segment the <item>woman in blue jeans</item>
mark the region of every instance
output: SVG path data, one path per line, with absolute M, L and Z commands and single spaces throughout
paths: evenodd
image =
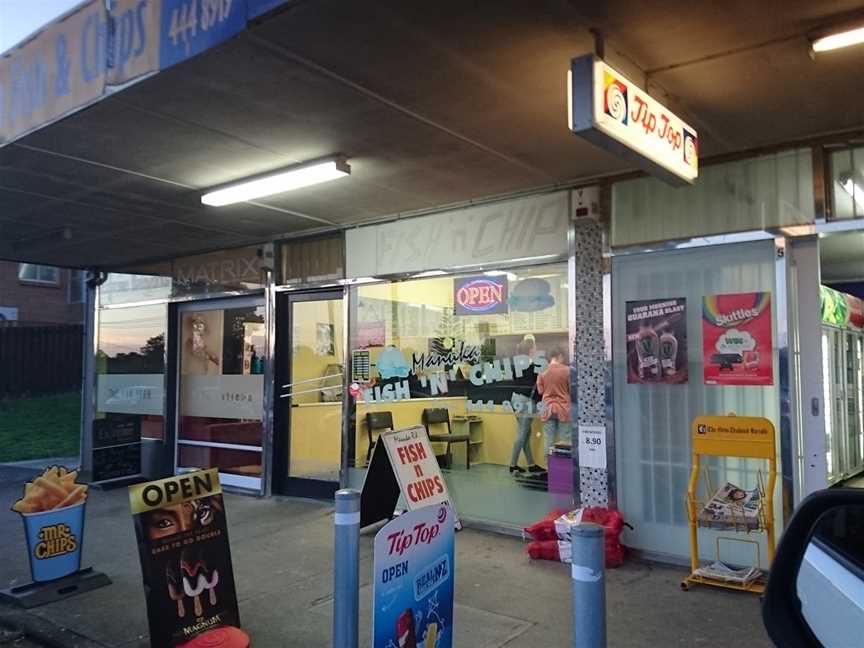
M 532 363 L 519 379 L 510 399 L 517 421 L 517 432 L 512 451 L 509 469 L 510 473 L 524 473 L 525 469 L 518 465 L 520 453 L 524 452 L 528 472 L 542 472 L 543 468 L 535 464 L 530 444 L 531 430 L 535 412 L 534 402 L 531 396 L 536 382 L 536 374 Z M 535 351 L 535 346 L 533 336 L 526 336 L 517 348 L 517 354 L 527 356 L 533 359 Z

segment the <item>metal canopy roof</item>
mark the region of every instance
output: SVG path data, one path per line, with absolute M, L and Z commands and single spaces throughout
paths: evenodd
M 606 2 L 520 1 L 516 0 L 422 3 L 322 0 L 294 3 L 207 52 L 128 87 L 87 108 L 0 149 L 0 258 L 73 266 L 123 268 L 142 262 L 349 225 L 369 220 L 629 170 L 623 162 L 571 135 L 566 126 L 565 74 L 570 58 L 593 50 L 589 28 L 601 29 L 606 39 L 606 59 L 669 106 L 700 130 L 702 155 L 718 155 L 864 125 L 864 98 L 855 84 L 864 60 L 864 46 L 809 59 L 806 33 L 864 8 L 864 2 L 791 0 L 774 3 L 734 0 L 722 3 L 613 0 Z M 199 204 L 203 188 L 337 152 L 348 156 L 353 170 L 350 178 L 238 206 L 214 208 Z

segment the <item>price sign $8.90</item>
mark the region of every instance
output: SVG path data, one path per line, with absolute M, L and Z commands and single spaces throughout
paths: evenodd
M 168 34 L 173 46 L 177 46 L 179 42 L 183 44 L 188 55 L 193 40 L 198 33 L 199 27 L 202 32 L 206 32 L 212 28 L 226 21 L 230 15 L 232 0 L 187 0 L 172 10 L 170 26 Z
M 605 427 L 601 426 L 579 426 L 579 448 L 578 457 L 580 467 L 606 469 L 606 464 Z

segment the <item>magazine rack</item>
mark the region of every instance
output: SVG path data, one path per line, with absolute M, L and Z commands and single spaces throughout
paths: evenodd
M 718 537 L 715 546 L 718 562 L 720 558 L 720 539 L 756 545 L 756 567 L 761 568 L 761 559 L 758 542 L 748 538 L 741 538 L 739 534 L 762 533 L 766 534 L 767 562 L 769 567 L 775 554 L 773 496 L 776 483 L 776 463 L 775 428 L 769 420 L 761 417 L 739 417 L 732 414 L 728 416 L 702 416 L 695 418 L 691 426 L 692 444 L 692 466 L 686 502 L 689 522 L 691 562 L 691 573 L 680 583 L 684 591 L 695 583 L 758 593 L 764 592 L 764 578 L 759 578 L 751 582 L 743 583 L 711 577 L 697 573 L 699 567 L 698 528 L 721 528 L 737 533 L 740 537 Z M 716 520 L 708 520 L 702 513 L 708 500 L 699 500 L 696 495 L 701 470 L 701 459 L 703 457 L 733 457 L 767 461 L 767 488 L 759 470 L 757 488 L 750 504 L 750 512 L 732 506 L 726 515 Z M 710 500 L 713 492 L 705 469 L 705 480 Z

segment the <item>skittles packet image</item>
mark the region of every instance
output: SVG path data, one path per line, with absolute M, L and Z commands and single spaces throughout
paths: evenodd
M 61 466 L 48 467 L 40 476 L 25 484 L 23 497 L 12 504 L 12 509 L 20 514 L 24 521 L 32 581 L 41 582 L 55 580 L 72 574 L 80 569 L 86 503 L 88 491 L 87 485 L 76 483 L 77 472 Z

